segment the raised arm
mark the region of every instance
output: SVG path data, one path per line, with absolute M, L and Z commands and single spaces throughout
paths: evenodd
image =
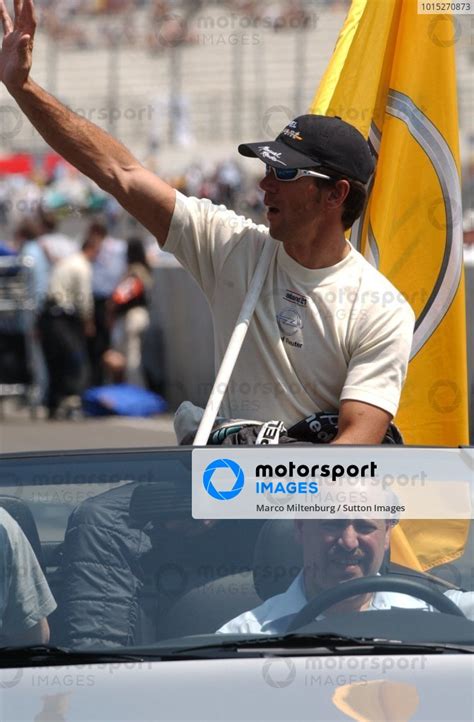
M 70 110 L 36 84 L 30 77 L 36 21 L 33 0 L 14 0 L 14 21 L 10 18 L 3 0 L 0 0 L 0 16 L 4 33 L 3 45 L 0 54 L 0 79 L 33 125 L 52 148 L 79 170 L 97 183 L 101 188 L 115 197 L 121 205 L 153 234 L 161 245 L 166 239 L 175 203 L 175 192 L 173 188 L 141 165 L 125 146 L 94 124 Z

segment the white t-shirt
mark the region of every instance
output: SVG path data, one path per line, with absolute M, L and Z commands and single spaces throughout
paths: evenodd
M 85 321 L 92 318 L 93 314 L 92 273 L 92 265 L 83 253 L 79 252 L 62 259 L 54 266 L 51 274 L 48 291 L 48 296 L 56 302 L 61 308 L 75 312 Z
M 217 633 L 248 634 L 260 633 L 267 634 L 285 633 L 289 622 L 288 616 L 297 614 L 308 602 L 304 589 L 303 572 L 300 572 L 286 591 L 268 599 L 255 609 L 245 612 L 223 625 Z M 411 609 L 420 609 L 426 611 L 436 611 L 433 607 L 422 600 L 403 594 L 388 592 L 376 592 L 373 596 L 367 611 L 381 609 L 389 610 L 393 607 Z M 444 594 L 460 607 L 468 619 L 474 620 L 474 593 L 455 590 L 448 590 Z
M 48 616 L 56 608 L 56 604 L 32 547 L 18 524 L 8 513 L 5 509 L 0 508 L 0 638 L 4 643 L 6 638 L 12 640 L 34 626 L 43 618 Z
M 263 420 L 280 419 L 288 426 L 316 411 L 338 410 L 341 399 L 352 399 L 370 403 L 395 415 L 407 367 L 414 325 L 414 313 L 398 291 L 351 246 L 350 253 L 334 266 L 313 270 L 301 266 L 286 253 L 282 243 L 271 239 L 274 249 L 266 279 L 251 323 L 221 408 L 222 416 Z M 173 253 L 203 289 L 212 310 L 215 336 L 215 364 L 219 367 L 265 242 L 269 237 L 268 229 L 204 199 L 188 198 L 177 192 L 175 209 L 164 250 Z
M 45 251 L 51 263 L 55 263 L 67 257 L 80 251 L 80 245 L 76 240 L 64 234 L 55 232 L 42 235 L 38 239 L 38 243 Z

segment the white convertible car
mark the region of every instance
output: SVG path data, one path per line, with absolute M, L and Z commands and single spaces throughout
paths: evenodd
M 386 559 L 381 575 L 357 580 L 359 595 L 375 581 L 379 589 L 416 596 L 439 612 L 405 607 L 325 615 L 320 613 L 350 593 L 351 580 L 309 601 L 284 632 L 215 634 L 225 622 L 286 590 L 302 569 L 301 549 L 295 540 L 292 521 L 198 521 L 191 517 L 191 449 L 175 449 L 106 451 L 4 455 L 0 460 L 0 504 L 20 526 L 42 568 L 57 606 L 49 616 L 50 642 L 16 643 L 6 621 L 19 614 L 23 600 L 3 596 L 0 684 L 0 720 L 7 722 L 131 722 L 163 720 L 285 720 L 348 721 L 472 721 L 474 706 L 473 663 L 474 625 L 444 593 L 448 589 L 473 590 L 474 564 L 472 536 L 461 559 L 433 570 L 427 577 L 396 567 Z M 28 572 L 12 557 L 8 572 L 20 582 Z

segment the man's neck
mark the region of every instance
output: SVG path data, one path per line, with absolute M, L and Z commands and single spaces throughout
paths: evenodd
M 326 236 L 311 243 L 306 239 L 300 239 L 294 238 L 283 242 L 284 249 L 288 255 L 300 265 L 309 269 L 317 269 L 330 267 L 335 265 L 344 259 L 350 252 L 351 247 L 345 238 L 343 234 L 339 233 L 330 237 Z

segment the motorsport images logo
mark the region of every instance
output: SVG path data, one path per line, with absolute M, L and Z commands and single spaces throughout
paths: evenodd
M 208 464 L 203 473 L 203 484 L 206 491 L 210 496 L 218 500 L 225 501 L 232 499 L 239 495 L 243 488 L 245 479 L 242 468 L 235 462 L 229 459 L 223 458 L 215 460 Z M 227 488 L 233 477 L 234 482 L 232 488 Z

